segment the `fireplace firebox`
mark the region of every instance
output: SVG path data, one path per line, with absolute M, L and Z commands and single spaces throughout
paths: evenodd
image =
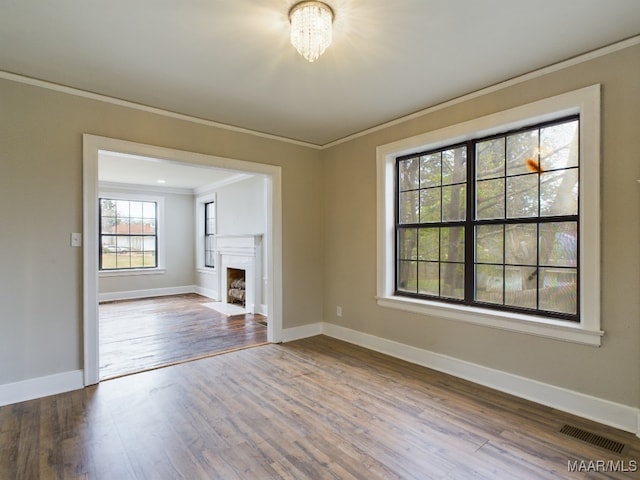
M 246 270 L 235 268 L 227 268 L 227 303 L 234 304 L 240 304 L 244 307 L 246 304 Z

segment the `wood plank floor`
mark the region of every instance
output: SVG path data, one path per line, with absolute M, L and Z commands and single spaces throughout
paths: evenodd
M 267 341 L 266 317 L 259 315 L 248 315 L 228 317 L 204 306 L 212 300 L 194 293 L 161 297 L 101 303 L 99 307 L 100 370 L 99 375 L 101 380 L 151 369 L 235 349 L 261 344 Z
M 322 336 L 279 345 L 270 344 L 102 382 L 99 386 L 0 408 L 0 478 L 5 479 L 262 479 L 565 479 L 638 478 L 638 472 L 573 472 L 568 469 L 569 462 L 608 462 L 609 468 L 632 470 L 640 457 L 640 438 L 443 374 Z M 565 422 L 626 444 L 622 454 L 615 454 L 558 432 Z

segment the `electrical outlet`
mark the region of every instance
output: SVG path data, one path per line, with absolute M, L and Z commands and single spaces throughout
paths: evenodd
M 342 308 L 341 306 L 337 306 L 336 309 L 336 313 L 337 317 L 342 317 Z

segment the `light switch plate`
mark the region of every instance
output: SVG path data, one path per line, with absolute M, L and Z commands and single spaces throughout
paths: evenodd
M 78 247 L 82 246 L 82 234 L 80 233 L 71 233 L 71 246 L 74 247 Z

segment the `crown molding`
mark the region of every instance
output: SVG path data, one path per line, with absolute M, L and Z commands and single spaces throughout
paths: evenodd
M 322 146 L 315 144 L 239 127 L 179 113 L 100 94 L 39 79 L 3 70 L 0 70 L 0 79 L 3 79 L 50 90 L 110 104 L 133 109 L 166 117 L 212 127 L 250 135 L 314 149 L 321 149 Z
M 3 79 L 77 96 L 180 120 L 292 144 L 318 150 L 322 150 L 333 147 L 352 140 L 402 123 L 487 94 L 582 63 L 640 44 L 640 34 L 633 37 L 574 57 L 493 85 L 398 118 L 322 145 L 301 141 L 204 119 L 145 105 L 71 87 L 6 71 L 0 69 L 0 79 Z
M 503 89 L 558 71 L 634 46 L 640 44 L 640 35 L 634 37 L 582 54 L 537 70 L 527 73 L 444 102 L 398 118 L 323 145 L 322 149 L 330 148 L 355 139 L 423 116 Z

